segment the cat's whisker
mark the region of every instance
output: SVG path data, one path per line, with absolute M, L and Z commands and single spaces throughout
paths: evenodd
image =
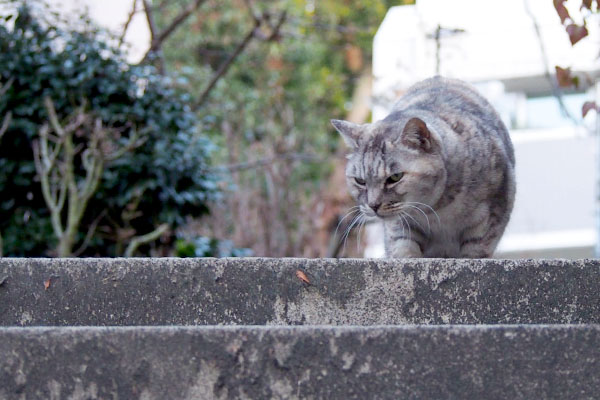
M 436 216 L 438 224 L 439 225 L 441 226 L 441 221 L 439 216 L 437 212 L 430 206 L 426 204 L 418 202 L 407 202 L 404 204 L 409 205 L 409 204 L 413 205 L 417 205 L 417 209 L 419 205 L 422 206 L 423 206 L 431 210 L 432 213 Z
M 404 220 L 403 220 L 401 215 L 400 214 L 400 219 L 398 219 L 398 223 L 399 221 L 402 229 L 402 234 L 404 237 L 405 233 L 405 229 Z
M 404 211 L 400 213 L 400 218 L 402 219 L 403 223 L 403 236 L 404 234 L 404 223 L 406 223 L 406 228 L 408 232 L 409 240 L 412 240 L 412 236 L 410 228 L 410 225 L 404 215 Z
M 424 217 L 426 221 L 428 228 L 428 233 L 431 233 L 431 225 L 428 217 L 426 213 L 422 210 L 416 206 L 409 204 L 407 204 L 403 203 L 404 206 L 407 207 L 415 209 L 421 213 Z M 419 224 L 418 223 L 415 218 L 413 218 L 407 211 L 406 215 L 411 217 L 419 226 L 422 230 L 424 230 L 422 226 Z
M 334 238 L 338 238 L 337 237 L 338 230 L 343 221 L 351 215 L 355 214 L 356 212 L 360 212 L 360 207 L 358 206 L 354 206 L 350 208 L 346 213 L 340 220 L 337 225 L 334 234 Z
M 365 214 L 362 214 L 361 217 L 361 221 L 359 224 L 358 232 L 357 245 L 357 252 L 359 252 L 359 247 L 361 243 L 361 236 L 362 230 L 366 224 L 366 223 L 368 220 Z
M 423 231 L 425 231 L 422 225 L 412 216 L 407 212 L 405 212 L 402 214 L 414 221 L 417 226 Z M 423 212 L 423 214 L 425 217 L 428 227 L 428 234 L 432 233 L 431 232 L 431 229 L 428 217 Z M 412 207 L 417 208 L 414 206 L 409 206 L 407 207 Z
M 359 214 L 359 215 L 354 216 L 349 225 L 346 229 L 342 238 L 344 244 L 342 253 L 344 253 L 346 248 L 347 241 L 349 234 L 354 226 L 358 221 L 363 214 Z

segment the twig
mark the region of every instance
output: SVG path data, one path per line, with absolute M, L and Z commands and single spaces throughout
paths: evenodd
M 60 216 L 66 195 L 67 189 L 65 179 L 60 179 L 60 191 L 52 190 L 50 183 L 50 173 L 53 167 L 57 152 L 56 149 L 59 149 L 60 144 L 57 144 L 54 151 L 52 151 L 52 155 L 49 154 L 47 145 L 48 129 L 47 123 L 39 130 L 40 140 L 33 142 L 34 163 L 39 176 L 42 188 L 42 194 L 51 214 L 51 224 L 56 237 L 59 238 L 63 235 L 63 226 Z
M 140 135 L 135 127 L 133 127 L 133 133 L 130 133 L 129 139 L 125 145 L 115 152 L 108 154 L 104 155 L 104 159 L 108 162 L 110 162 L 120 158 L 126 153 L 140 146 L 145 143 L 148 138 L 146 137 L 140 138 Z
M 12 113 L 10 110 L 4 117 L 2 123 L 0 127 L 0 141 L 7 130 L 10 123 L 12 119 Z M 4 85 L 0 85 L 0 97 L 3 97 L 11 86 L 14 81 L 14 78 L 10 78 Z
M 537 38 L 544 66 L 544 74 L 551 86 L 553 95 L 554 95 L 564 116 L 568 118 L 576 125 L 581 125 L 581 122 L 574 118 L 565 106 L 563 99 L 563 93 L 555 79 L 554 80 L 550 69 L 550 65 L 545 46 L 537 21 L 529 6 L 529 0 L 523 0 L 526 11 L 532 21 Z
M 278 21 L 275 26 L 272 27 L 272 32 L 268 39 L 270 41 L 276 40 L 278 36 L 279 36 L 281 28 L 287 17 L 287 13 L 288 12 L 284 11 L 280 14 Z
M 7 130 L 12 119 L 12 112 L 9 111 L 5 116 L 3 120 L 2 124 L 0 127 L 0 143 L 1 141 L 3 136 Z
M 233 62 L 242 52 L 250 42 L 254 38 L 256 29 L 260 26 L 260 22 L 255 22 L 253 27 L 246 35 L 240 44 L 239 43 L 234 52 L 222 63 L 217 71 L 213 75 L 211 80 L 207 86 L 200 95 L 199 99 L 196 103 L 194 108 L 197 109 L 202 105 L 216 84 L 219 79 L 226 73 L 230 66 Z
M 81 255 L 87 248 L 96 230 L 98 224 L 107 212 L 106 208 L 96 217 L 90 226 L 87 232 L 83 242 L 81 246 L 77 250 L 73 252 L 73 257 L 77 257 Z
M 157 31 L 152 14 L 151 6 L 148 4 L 148 0 L 143 0 L 145 10 L 151 33 L 151 42 L 150 47 L 140 63 L 142 63 L 146 61 L 150 54 L 159 50 L 163 42 L 174 32 L 177 27 L 191 15 L 194 11 L 200 7 L 205 0 L 195 0 L 182 10 L 171 22 L 165 29 L 160 32 Z
M 238 45 L 232 54 L 222 63 L 214 74 L 209 83 L 200 96 L 194 107 L 197 110 L 206 100 L 218 81 L 223 77 L 235 59 L 241 54 L 251 41 L 254 38 L 261 36 L 259 29 L 263 22 L 264 21 L 268 23 L 268 14 L 263 15 L 262 19 L 256 17 L 252 12 L 250 8 L 250 12 L 254 19 L 254 25 L 244 38 Z M 287 17 L 287 13 L 285 11 L 281 13 L 275 26 L 270 26 L 271 32 L 269 36 L 263 39 L 270 41 L 277 39 L 280 33 L 281 28 Z M 250 7 L 250 2 L 247 0 L 246 4 Z
M 244 0 L 244 4 L 245 3 L 248 10 L 255 23 L 260 23 L 260 20 L 258 16 L 254 13 L 253 9 L 252 0 Z
M 162 41 L 157 43 L 157 29 L 154 18 L 153 13 L 153 9 L 147 0 L 142 0 L 144 6 L 144 10 L 148 24 L 150 32 L 151 40 L 151 45 L 140 63 L 142 63 L 146 61 L 150 54 L 153 54 L 157 56 L 159 64 L 158 67 L 160 73 L 164 75 L 166 65 L 162 56 L 161 47 Z
M 123 43 L 128 29 L 133 19 L 133 18 L 137 12 L 137 4 L 138 0 L 133 0 L 133 6 L 124 25 L 123 30 L 119 38 L 118 45 L 117 47 L 119 48 L 121 47 Z
M 137 130 L 132 131 L 127 145 L 110 151 L 106 150 L 106 141 L 117 129 L 105 127 L 99 118 L 93 119 L 91 115 L 85 111 L 85 103 L 69 116 L 64 126 L 59 120 L 51 98 L 45 97 L 44 101 L 49 120 L 39 131 L 39 138 L 33 143 L 34 163 L 41 183 L 43 196 L 50 213 L 53 230 L 59 242 L 57 252 L 60 257 L 74 256 L 72 249 L 76 242 L 78 230 L 89 202 L 99 187 L 104 169 L 108 162 L 120 157 L 127 151 L 139 145 Z M 85 250 L 95 231 L 98 221 L 94 221 L 86 235 L 84 242 L 75 254 L 79 254 Z M 88 139 L 86 144 L 75 145 L 73 135 L 82 127 L 87 133 Z M 84 173 L 80 177 L 75 167 L 80 164 L 74 158 L 79 155 Z M 50 125 L 57 137 L 53 138 L 50 134 Z M 48 143 L 51 139 L 53 144 Z
M 148 24 L 151 37 L 151 46 L 148 52 L 155 50 L 157 50 L 153 47 L 155 43 L 157 28 L 156 29 L 155 21 L 153 15 L 153 10 L 151 6 L 148 1 L 149 0 L 142 0 L 146 17 Z
M 11 86 L 14 81 L 14 78 L 10 78 L 4 85 L 0 85 L 0 97 L 4 96 L 5 94 Z
M 132 257 L 137 250 L 139 246 L 144 244 L 149 243 L 159 238 L 169 228 L 169 224 L 164 223 L 150 233 L 132 238 L 124 253 L 124 257 Z

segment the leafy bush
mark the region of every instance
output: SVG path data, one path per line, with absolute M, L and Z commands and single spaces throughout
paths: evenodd
M 172 254 L 176 228 L 185 223 L 187 217 L 196 217 L 207 213 L 207 202 L 218 194 L 215 179 L 208 171 L 208 158 L 215 145 L 201 133 L 201 126 L 188 105 L 190 96 L 174 90 L 151 66 L 129 66 L 119 53 L 106 44 L 101 33 L 94 29 L 68 30 L 49 17 L 39 18 L 25 5 L 14 14 L 2 16 L 6 23 L 0 25 L 0 84 L 9 88 L 0 99 L 0 118 L 10 112 L 12 120 L 0 144 L 0 231 L 2 235 L 5 255 L 20 256 L 55 255 L 56 239 L 50 221 L 51 215 L 43 198 L 33 159 L 32 145 L 49 118 L 43 98 L 50 97 L 60 119 L 65 120 L 82 104 L 86 104 L 86 112 L 100 119 L 104 125 L 119 133 L 113 140 L 113 146 L 123 145 L 136 131 L 142 135 L 141 143 L 104 168 L 100 184 L 88 205 L 77 233 L 76 244 L 86 246 L 77 254 L 112 256 L 123 255 L 125 245 L 135 238 L 153 231 L 165 222 L 171 228 L 157 241 L 146 243 L 139 248 L 137 255 Z M 76 145 L 85 146 L 89 139 L 85 130 L 75 135 Z M 73 167 L 81 176 L 84 170 L 81 161 Z M 63 210 L 61 219 L 67 218 Z

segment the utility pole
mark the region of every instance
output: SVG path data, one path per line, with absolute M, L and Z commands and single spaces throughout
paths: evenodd
M 596 239 L 594 255 L 596 258 L 600 258 L 600 117 L 599 113 L 598 108 L 596 108 L 595 117 L 595 137 L 597 148 L 596 159 L 597 165 L 596 175 L 597 173 L 596 194 Z M 596 82 L 595 89 L 595 104 L 600 104 L 600 82 Z
M 435 55 L 436 59 L 436 65 L 435 69 L 436 75 L 440 75 L 441 67 L 441 46 L 442 38 L 447 38 L 465 32 L 463 29 L 455 28 L 445 28 L 438 24 L 434 32 L 427 35 L 427 38 L 435 40 L 436 47 L 436 51 Z

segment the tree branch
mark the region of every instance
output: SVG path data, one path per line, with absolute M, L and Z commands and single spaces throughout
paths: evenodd
M 553 76 L 550 70 L 550 65 L 545 46 L 537 20 L 530 8 L 528 0 L 524 0 L 525 9 L 532 22 L 537 39 L 544 65 L 544 73 L 546 78 L 550 84 L 552 89 L 552 92 L 557 101 L 562 114 L 569 119 L 576 125 L 580 125 L 581 123 L 573 117 L 564 104 L 563 93 Z
M 133 0 L 133 6 L 124 25 L 123 30 L 119 38 L 118 44 L 118 48 L 120 48 L 124 42 L 125 37 L 128 29 L 133 19 L 133 18 L 137 12 L 137 4 L 138 0 Z
M 155 38 L 159 46 L 167 37 L 171 35 L 174 30 L 184 21 L 196 10 L 203 4 L 205 0 L 196 0 L 187 6 L 180 14 L 175 17 L 169 26 L 168 26 Z
M 10 78 L 4 85 L 0 85 L 0 97 L 4 96 L 14 81 L 14 78 Z
M 264 20 L 268 25 L 268 14 L 263 15 L 262 19 L 258 18 L 252 13 L 249 2 L 247 2 L 250 12 L 254 19 L 254 24 L 252 28 L 238 45 L 231 55 L 222 63 L 214 74 L 207 86 L 200 95 L 198 100 L 194 106 L 195 111 L 202 106 L 215 86 L 219 79 L 223 77 L 233 62 L 246 48 L 253 38 L 260 37 L 268 41 L 276 40 L 279 36 L 280 30 L 286 19 L 287 15 L 285 11 L 280 14 L 277 24 L 274 26 L 270 26 L 271 32 L 267 38 L 263 37 L 259 31 L 259 29 Z
M 73 256 L 76 257 L 80 256 L 87 248 L 96 230 L 98 224 L 107 212 L 106 208 L 96 217 L 90 226 L 87 232 L 83 242 L 81 246 L 77 250 L 73 252 Z
M 12 119 L 12 113 L 9 111 L 5 116 L 0 127 L 0 143 L 1 141 L 3 136 L 7 130 Z
M 101 119 L 95 118 L 85 110 L 85 102 L 61 124 L 51 99 L 47 96 L 44 100 L 49 121 L 39 131 L 39 138 L 33 143 L 34 163 L 41 183 L 43 196 L 50 213 L 53 230 L 59 242 L 56 254 L 62 257 L 74 255 L 72 249 L 76 241 L 81 222 L 90 200 L 98 190 L 107 161 L 114 160 L 139 144 L 137 130 L 130 134 L 128 145 L 105 154 L 107 142 L 119 130 L 103 126 Z M 96 229 L 98 221 L 93 222 L 83 243 L 75 254 L 84 251 Z M 79 130 L 83 130 L 87 143 L 74 144 L 74 134 Z M 57 137 L 49 135 L 50 125 Z M 82 165 L 84 173 L 80 174 L 78 165 Z M 54 144 L 48 143 L 50 138 Z
M 156 29 L 155 21 L 153 15 L 153 10 L 148 0 L 142 0 L 144 8 L 144 10 L 148 25 L 151 37 L 151 46 L 148 52 L 155 50 L 157 50 L 153 47 L 155 43 L 157 28 Z
M 151 53 L 159 51 L 163 43 L 176 29 L 184 21 L 196 10 L 200 7 L 205 0 L 195 0 L 182 10 L 171 22 L 165 29 L 160 32 L 158 32 L 155 25 L 151 7 L 148 3 L 148 0 L 143 0 L 146 14 L 151 34 L 151 42 L 150 47 L 140 63 L 145 62 Z
M 41 143 L 47 142 L 48 126 L 44 125 L 39 131 L 40 139 L 33 143 L 34 163 L 39 176 L 42 188 L 42 194 L 51 214 L 51 224 L 56 237 L 59 238 L 63 235 L 63 228 L 60 216 L 62 209 L 60 199 L 63 191 L 57 200 L 53 195 L 50 184 L 50 172 L 53 165 L 49 158 L 48 149 L 47 145 Z M 61 188 L 64 187 L 64 180 L 61 180 Z
M 159 238 L 162 234 L 166 232 L 170 225 L 164 223 L 150 233 L 132 238 L 124 253 L 124 257 L 132 257 L 135 252 L 137 251 L 138 247 L 144 244 L 149 243 Z
M 146 137 L 141 137 L 137 129 L 138 128 L 133 127 L 133 133 L 131 133 L 129 138 L 126 144 L 115 152 L 110 153 L 103 156 L 106 161 L 110 162 L 120 158 L 127 152 L 131 151 L 145 143 L 148 138 Z
M 12 119 L 12 113 L 10 110 L 4 117 L 2 123 L 0 127 L 0 143 L 1 141 L 3 136 L 7 130 L 10 123 Z M 14 80 L 14 78 L 10 78 L 4 85 L 0 85 L 0 97 L 3 97 L 11 86 Z
M 245 3 L 248 10 L 255 23 L 259 23 L 260 25 L 260 18 L 255 14 L 253 10 L 252 1 L 250 0 L 244 0 L 244 4 Z
M 204 89 L 194 107 L 197 110 L 204 102 L 206 100 L 220 78 L 226 73 L 230 66 L 236 58 L 240 55 L 250 42 L 253 38 L 256 30 L 260 24 L 260 22 L 256 22 L 253 27 L 246 35 L 240 44 L 236 48 L 232 54 L 221 64 L 219 68 L 214 74 L 206 88 Z
M 154 53 L 157 56 L 159 64 L 158 67 L 160 73 L 164 75 L 165 69 L 165 64 L 160 47 L 162 41 L 157 43 L 157 29 L 154 18 L 153 14 L 153 10 L 151 6 L 147 0 L 142 0 L 144 6 L 144 10 L 148 24 L 150 32 L 151 38 L 151 43 L 150 47 L 144 56 L 140 63 L 144 62 L 148 59 L 149 55 Z

